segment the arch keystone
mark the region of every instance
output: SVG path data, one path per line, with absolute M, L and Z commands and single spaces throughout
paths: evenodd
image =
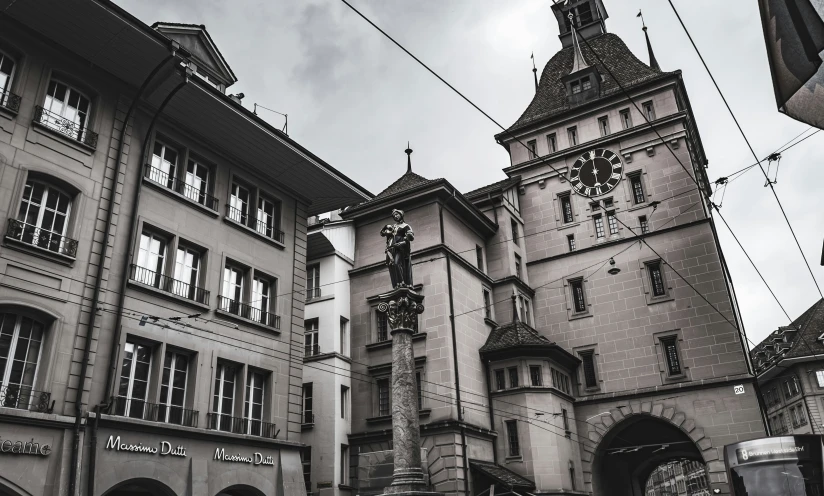
M 652 416 L 660 417 L 663 411 L 663 404 L 655 404 L 652 409 L 651 412 Z

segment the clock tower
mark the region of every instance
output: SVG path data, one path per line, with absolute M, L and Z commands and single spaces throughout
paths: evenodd
M 651 472 L 668 461 L 689 459 L 696 463 L 695 477 L 712 494 L 730 494 L 721 454 L 724 445 L 763 436 L 765 432 L 735 298 L 706 197 L 712 191 L 707 175 L 708 162 L 680 70 L 666 71 L 638 59 L 618 36 L 606 30 L 607 12 L 602 0 L 565 0 L 551 6 L 560 30 L 561 49 L 545 64 L 535 96 L 513 126 L 494 137 L 508 152 L 512 163 L 504 171 L 518 186 L 527 279 L 534 292 L 534 331 L 579 359 L 569 389 L 574 411 L 564 411 L 565 435 L 531 429 L 533 451 L 528 464 L 507 463 L 512 470 L 536 480 L 538 492 L 560 487 L 574 494 L 642 495 Z M 501 434 L 512 421 L 501 418 L 494 428 Z M 550 458 L 537 446 L 556 446 Z M 491 396 L 495 408 L 505 409 L 507 405 Z

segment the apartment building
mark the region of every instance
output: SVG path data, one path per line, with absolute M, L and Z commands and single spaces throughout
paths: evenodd
M 169 23 L 146 25 L 107 0 L 41 1 L 0 3 L 0 174 L 6 230 L 0 249 L 0 414 L 0 494 L 179 495 L 305 494 L 302 472 L 304 309 L 306 297 L 307 217 L 372 197 L 369 193 L 283 133 L 263 122 L 241 104 L 242 95 L 228 93 L 237 78 L 204 26 Z

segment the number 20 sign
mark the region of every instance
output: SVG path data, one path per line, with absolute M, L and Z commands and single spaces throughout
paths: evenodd
M 734 388 L 734 393 L 737 395 L 744 394 L 745 392 L 744 385 L 735 385 Z

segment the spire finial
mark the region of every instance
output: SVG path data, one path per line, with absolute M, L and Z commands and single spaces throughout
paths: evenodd
M 570 74 L 573 74 L 585 68 L 589 67 L 581 51 L 580 42 L 578 38 L 578 34 L 573 21 L 574 17 L 571 11 L 568 16 L 571 24 L 571 32 L 573 51 L 573 66 Z
M 518 316 L 517 305 L 517 294 L 515 290 L 513 288 L 513 292 L 511 297 L 512 301 L 513 323 L 517 322 L 519 320 Z
M 412 171 L 411 162 L 411 155 L 414 151 L 410 148 L 409 141 L 407 147 L 408 148 L 404 151 L 407 155 L 408 159 L 408 166 L 407 171 L 408 173 Z
M 532 70 L 534 78 L 535 90 L 537 94 L 538 88 L 537 68 L 535 67 L 534 52 L 532 52 L 531 57 L 533 65 L 533 69 Z
M 649 65 L 652 69 L 660 71 L 661 70 L 653 51 L 649 37 L 647 29 L 641 10 L 640 10 L 636 17 L 640 17 L 642 21 L 642 29 L 644 33 L 647 45 L 649 57 Z

